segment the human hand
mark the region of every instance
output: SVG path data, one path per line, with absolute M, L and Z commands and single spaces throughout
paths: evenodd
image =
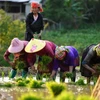
M 34 71 L 38 70 L 37 69 L 34 65 L 30 67 L 32 68 L 31 69 Z
M 9 64 L 13 67 L 15 67 L 15 62 L 12 61 L 12 63 L 10 60 Z
M 51 77 L 46 80 L 48 81 L 53 81 L 53 78 Z
M 37 38 L 37 34 L 33 34 L 33 37 L 36 38 Z
M 39 39 L 41 39 L 41 33 L 39 33 L 38 36 Z
M 93 68 L 92 70 L 92 74 L 96 74 L 96 72 Z

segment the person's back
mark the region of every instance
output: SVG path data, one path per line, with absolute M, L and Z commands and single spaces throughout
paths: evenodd
M 91 77 L 97 74 L 98 74 L 99 69 L 98 71 L 97 67 L 98 69 L 98 64 L 100 64 L 100 44 L 95 45 L 97 44 L 93 44 L 87 47 L 86 48 L 83 53 L 82 55 L 81 64 L 81 68 L 80 69 L 81 75 L 87 77 L 87 81 L 90 82 Z

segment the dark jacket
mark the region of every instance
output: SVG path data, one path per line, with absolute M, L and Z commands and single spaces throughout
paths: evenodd
M 36 32 L 38 35 L 42 29 L 43 31 L 43 18 L 41 14 L 39 13 L 38 12 L 38 17 L 36 21 L 34 21 L 33 13 L 29 13 L 26 18 L 26 27 L 25 40 L 26 40 L 30 41 L 31 39 L 32 37 L 33 39 L 33 34 Z
M 90 65 L 88 66 L 93 67 L 94 64 L 99 64 L 100 62 L 100 57 L 98 56 L 97 56 L 96 52 L 92 50 L 93 51 L 89 52 L 91 48 L 92 49 L 95 45 L 96 44 L 91 45 L 85 49 L 82 55 L 81 64 L 81 69 L 80 67 L 81 75 L 87 77 L 91 77 L 92 76 L 92 72 L 87 69 L 83 66 L 84 64 L 85 61 L 85 64 Z M 88 57 L 86 61 L 85 58 L 87 56 L 88 54 Z

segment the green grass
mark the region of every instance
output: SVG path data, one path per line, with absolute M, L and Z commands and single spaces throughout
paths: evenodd
M 80 59 L 84 49 L 88 46 L 92 44 L 98 44 L 100 41 L 100 37 L 99 39 L 100 33 L 100 23 L 96 23 L 98 24 L 88 24 L 84 25 L 78 29 L 59 29 L 59 28 L 55 30 L 43 31 L 42 38 L 42 39 L 49 40 L 53 42 L 58 45 L 66 45 L 66 46 L 68 45 L 73 46 L 78 50 L 80 57 Z M 3 50 L 1 50 L 0 59 L 0 65 L 3 66 L 9 66 L 9 65 L 3 58 L 4 52 L 6 51 L 7 47 L 8 44 L 4 43 L 7 44 L 3 46 L 5 46 Z M 20 35 L 17 36 L 24 39 L 24 34 L 20 34 Z M 7 35 L 11 41 L 12 37 L 11 36 Z M 17 33 L 19 33 L 18 31 Z
M 92 26 L 87 26 L 87 28 L 85 27 L 86 28 L 75 29 L 71 29 L 73 30 L 69 29 L 67 31 L 67 29 L 63 31 L 61 30 L 52 31 L 48 31 L 44 32 L 42 38 L 43 36 L 43 39 L 49 40 L 53 42 L 58 45 L 66 45 L 64 46 L 70 45 L 75 47 L 78 51 L 79 51 L 80 57 L 84 49 L 88 46 L 92 44 L 98 44 L 100 41 L 100 31 L 99 27 L 100 25 L 90 25 Z

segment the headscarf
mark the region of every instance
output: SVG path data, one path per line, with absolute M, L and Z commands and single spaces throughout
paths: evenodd
M 59 59 L 60 60 L 62 60 L 66 55 L 68 51 L 69 53 L 69 50 L 64 46 L 57 46 L 55 52 L 55 57 Z
M 32 2 L 31 5 L 32 8 L 39 8 L 39 11 L 42 12 L 43 12 L 43 10 L 42 6 L 38 3 Z

